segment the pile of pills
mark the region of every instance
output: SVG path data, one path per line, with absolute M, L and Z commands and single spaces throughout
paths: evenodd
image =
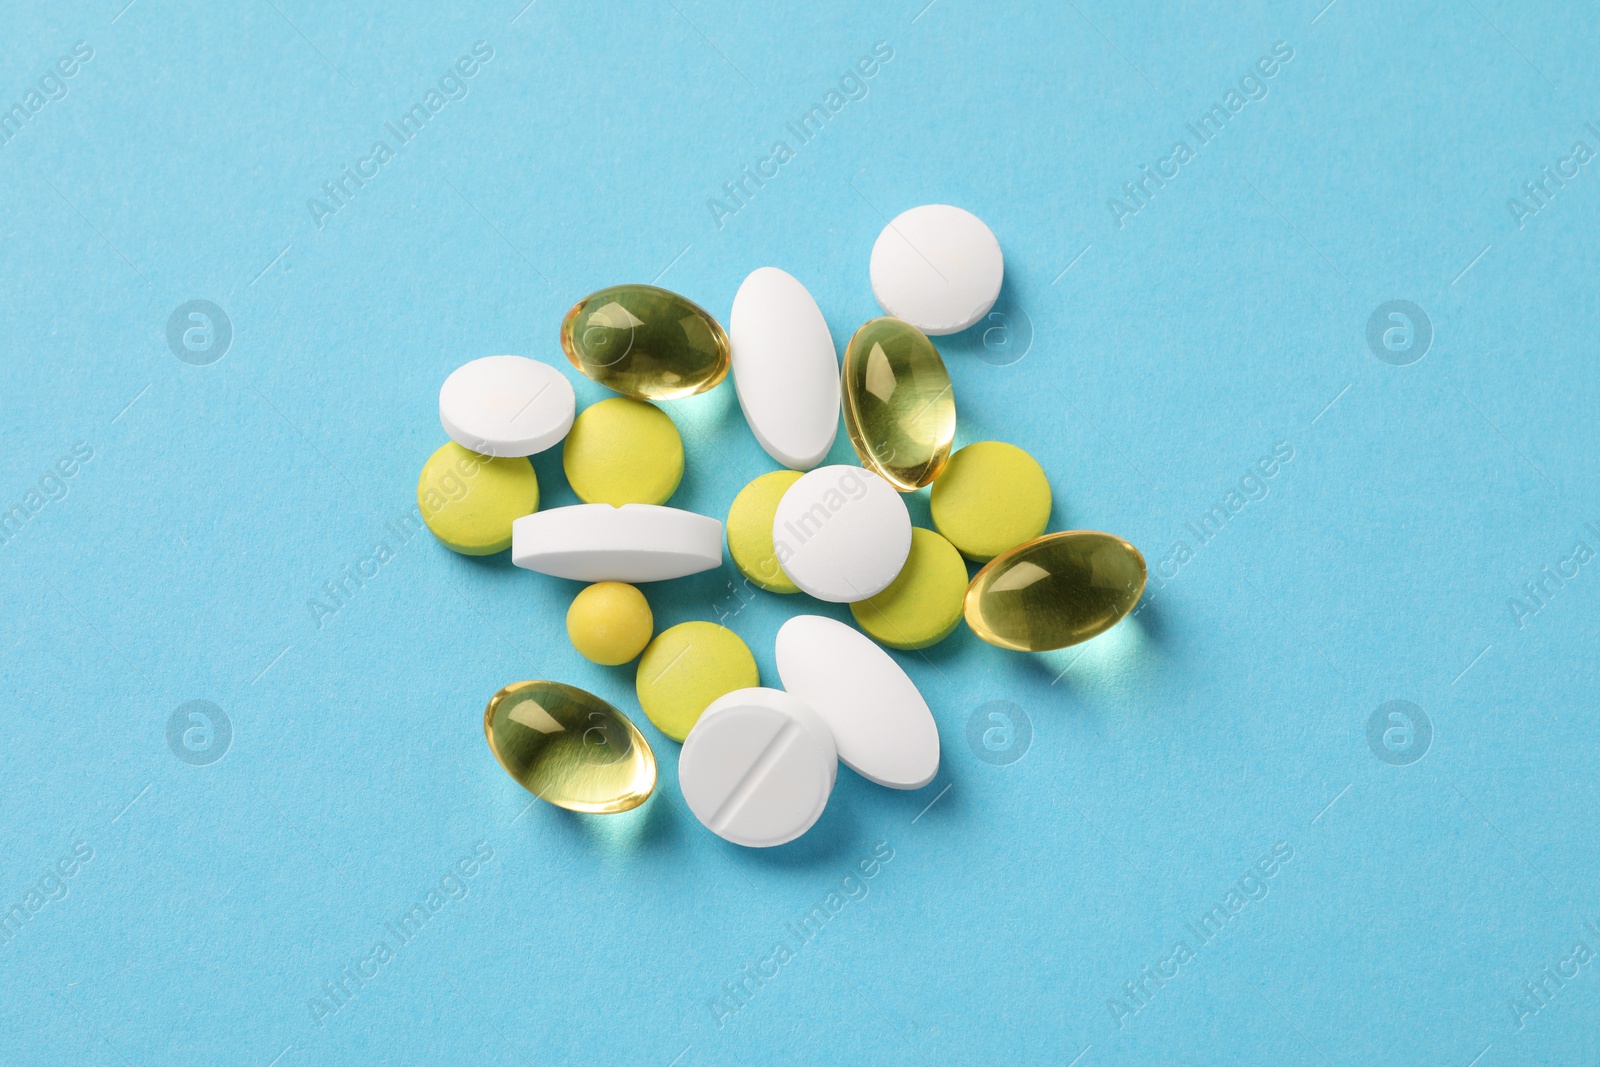
M 894 789 L 920 789 L 938 774 L 941 744 L 933 715 L 915 685 L 884 648 L 925 649 L 966 625 L 992 646 L 1034 652 L 1066 647 L 1104 632 L 1133 610 L 1146 584 L 1146 561 L 1130 543 L 1108 534 L 1080 530 L 1045 534 L 1052 502 L 1048 477 L 1028 452 L 1006 442 L 980 441 L 953 452 L 957 408 L 949 374 L 931 337 L 959 332 L 982 320 L 1000 294 L 1004 257 L 989 226 L 960 208 L 932 204 L 904 212 L 883 229 L 870 256 L 871 289 L 888 315 L 863 324 L 846 345 L 841 367 L 824 315 L 802 283 L 775 266 L 757 269 L 739 286 L 727 330 L 703 308 L 672 292 L 649 285 L 609 286 L 577 302 L 560 325 L 561 349 L 583 375 L 621 394 L 578 411 L 571 383 L 551 365 L 509 354 L 476 359 L 453 371 L 440 391 L 440 420 L 450 440 L 425 463 L 417 486 L 420 511 L 436 538 L 456 552 L 481 556 L 509 549 L 516 567 L 586 583 L 566 614 L 567 633 L 579 654 L 614 667 L 636 660 L 639 707 L 663 735 L 682 744 L 679 783 L 688 807 L 706 827 L 729 841 L 752 847 L 782 845 L 809 830 L 827 806 L 840 762 L 870 781 Z M 524 681 L 503 688 L 489 701 L 484 724 L 489 746 L 505 771 L 537 797 L 577 812 L 620 813 L 644 803 L 657 783 L 655 753 L 626 713 L 584 690 L 551 681 Z M 736 567 L 759 590 L 848 605 L 857 628 L 825 616 L 799 613 L 780 628 L 774 652 L 782 689 L 763 687 L 751 650 L 731 629 L 689 621 L 656 634 L 649 602 L 635 584 L 672 580 L 721 566 L 724 541 Z M 668 506 L 686 468 L 682 438 L 659 404 L 715 388 L 731 371 L 741 410 L 758 444 L 782 467 L 750 482 L 734 499 L 726 521 Z M 561 443 L 565 477 L 582 503 L 539 511 L 539 483 L 528 457 Z M 927 486 L 934 529 L 914 528 L 902 495 Z M 861 465 L 820 465 L 835 442 L 840 416 Z

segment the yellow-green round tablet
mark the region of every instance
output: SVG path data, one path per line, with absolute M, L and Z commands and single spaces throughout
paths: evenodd
M 640 654 L 650 640 L 653 630 L 653 617 L 648 602 L 640 590 L 633 585 L 612 581 L 603 581 L 588 586 L 579 593 L 569 608 L 566 618 L 567 631 L 574 646 L 586 659 L 601 665 L 614 666 L 628 662 Z
M 1006 442 L 987 441 L 970 444 L 955 453 L 932 486 L 930 502 L 931 515 L 936 528 L 964 555 L 977 562 L 985 562 L 1015 546 L 1042 534 L 1048 522 L 1052 498 L 1050 486 L 1042 468 L 1028 453 Z
M 658 729 L 674 740 L 682 742 L 707 706 L 726 693 L 759 685 L 759 672 L 752 654 L 743 641 L 730 630 L 709 622 L 693 621 L 671 627 L 657 635 L 641 657 L 636 678 L 636 690 L 641 707 Z
M 681 482 L 684 466 L 683 440 L 671 419 L 658 407 L 645 401 L 619 396 L 599 402 L 583 410 L 573 422 L 563 447 L 563 464 L 569 483 L 578 497 L 588 503 L 604 503 L 620 506 L 627 503 L 664 504 Z
M 774 517 L 778 504 L 785 492 L 804 472 L 789 470 L 780 470 L 761 475 L 745 486 L 734 499 L 727 518 L 726 529 L 729 552 L 741 573 L 758 587 L 771 592 L 786 594 L 799 592 L 798 588 L 783 571 L 777 562 L 772 534 Z
M 448 548 L 465 555 L 489 555 L 511 547 L 513 520 L 538 511 L 539 493 L 537 477 L 530 462 L 524 457 L 492 458 L 467 449 L 453 441 L 440 447 L 424 465 L 417 486 L 418 507 L 429 530 Z
M 920 649 L 936 643 L 950 634 L 961 621 L 968 580 L 966 565 L 957 549 L 937 532 L 913 527 L 910 553 L 899 575 L 887 588 L 869 599 L 849 605 L 859 627 L 879 643 L 895 649 Z

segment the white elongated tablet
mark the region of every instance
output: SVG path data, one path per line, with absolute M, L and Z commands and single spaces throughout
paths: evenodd
M 732 370 L 740 405 L 756 439 L 774 459 L 790 469 L 809 470 L 822 461 L 835 440 L 840 414 L 840 372 L 831 335 L 821 311 L 803 284 L 780 268 L 762 267 L 751 273 L 741 285 L 733 301 L 729 322 Z
M 685 739 L 679 761 L 679 783 L 684 799 L 699 821 L 724 839 L 749 847 L 772 847 L 799 837 L 819 819 L 836 781 L 838 760 L 834 738 L 818 713 L 789 693 L 760 687 L 731 691 L 708 706 Z
M 572 424 L 575 411 L 575 395 L 572 386 L 560 372 L 548 364 L 516 355 L 493 355 L 468 362 L 451 373 L 440 390 L 440 421 L 447 435 L 465 448 L 494 457 L 524 457 L 538 453 L 563 440 Z
M 902 212 L 883 229 L 873 247 L 870 263 L 871 286 L 879 303 L 888 314 L 902 319 L 931 336 L 954 334 L 975 324 L 991 309 L 1000 292 L 1004 271 L 1003 257 L 999 243 L 987 225 L 970 212 L 948 205 L 925 205 Z
M 618 507 L 607 504 L 588 504 L 560 507 L 524 516 L 512 522 L 512 562 L 517 566 L 554 576 L 588 582 L 606 581 L 645 582 L 675 578 L 718 567 L 722 559 L 722 523 L 717 519 L 670 507 L 632 503 Z
M 897 577 L 911 550 L 911 521 L 900 494 L 876 473 L 850 465 L 831 465 L 808 472 L 786 490 L 775 511 L 772 540 L 778 565 L 801 590 L 821 600 L 839 603 L 860 602 L 882 591 Z
M 778 631 L 774 655 L 784 689 L 815 710 L 832 732 L 841 762 L 872 782 L 892 788 L 914 790 L 931 782 L 940 764 L 940 740 L 931 711 L 913 682 L 882 648 L 852 627 L 824 616 L 802 615 L 790 619 Z

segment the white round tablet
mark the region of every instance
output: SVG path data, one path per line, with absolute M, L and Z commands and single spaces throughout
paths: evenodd
M 525 457 L 541 452 L 565 438 L 575 415 L 575 392 L 566 378 L 551 365 L 516 355 L 493 355 L 468 362 L 451 373 L 440 390 L 440 419 L 445 432 L 461 446 L 491 457 Z
M 617 506 L 600 503 L 565 506 L 525 515 L 512 522 L 511 559 L 516 566 L 557 577 L 581 581 L 649 582 L 681 577 L 718 567 L 722 561 L 722 523 L 717 519 L 672 507 L 634 503 Z
M 786 490 L 777 507 L 772 527 L 775 556 L 783 572 L 803 591 L 819 599 L 839 604 L 862 601 L 884 590 L 898 575 L 910 553 L 911 521 L 901 495 L 880 476 L 863 468 L 847 465 L 829 465 L 805 474 Z
M 824 459 L 835 438 L 840 417 L 840 371 L 830 331 L 816 302 L 802 283 L 777 267 L 761 267 L 750 274 L 738 288 L 729 318 L 732 372 L 740 405 L 752 432 L 769 455 L 790 469 L 810 470 Z
M 679 761 L 679 781 L 682 795 L 693 813 L 708 829 L 731 842 L 750 847 L 778 846 L 798 837 L 818 821 L 837 779 L 837 752 L 832 735 L 818 714 L 792 695 L 778 690 L 758 687 L 734 690 L 708 705 L 685 739 Z
M 918 789 L 932 781 L 940 766 L 940 739 L 931 711 L 915 685 L 896 662 L 873 641 L 844 623 L 823 616 L 803 615 L 789 619 L 778 631 L 774 653 L 784 689 L 816 710 L 834 735 L 840 760 L 863 777 L 889 788 Z
M 987 225 L 970 212 L 948 205 L 925 205 L 902 212 L 883 229 L 873 247 L 870 263 L 870 278 L 875 297 L 885 311 L 934 336 L 956 333 L 978 323 L 994 304 L 1000 292 L 1004 271 L 1003 257 L 999 243 Z

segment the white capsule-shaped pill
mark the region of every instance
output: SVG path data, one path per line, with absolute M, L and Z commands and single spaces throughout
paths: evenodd
M 706 708 L 685 739 L 678 765 L 680 789 L 691 811 L 708 829 L 729 841 L 748 847 L 771 847 L 791 841 L 809 829 L 821 816 L 836 781 L 838 760 L 833 736 L 817 712 L 789 693 L 758 687 L 736 690 L 717 699 Z
M 841 762 L 876 784 L 898 789 L 918 789 L 932 781 L 940 765 L 940 743 L 937 726 L 928 705 L 911 679 L 880 646 L 848 625 L 823 616 L 804 615 L 792 618 L 779 629 L 775 646 L 776 665 L 784 688 L 818 713 L 833 734 Z
M 778 462 L 791 469 L 808 470 L 820 463 L 834 443 L 840 415 L 840 374 L 833 341 L 822 312 L 804 285 L 780 268 L 762 267 L 748 275 L 733 300 L 729 321 L 732 371 L 741 408 L 757 441 Z
M 877 473 L 849 465 L 830 465 L 806 473 L 785 491 L 775 512 L 772 534 L 775 556 L 783 572 L 803 591 L 826 602 L 849 603 L 864 600 L 884 590 L 898 575 L 910 553 L 911 521 L 902 496 Z
M 884 310 L 931 336 L 952 334 L 968 328 L 984 317 L 998 298 L 1005 270 L 1000 244 L 988 226 L 970 212 L 948 205 L 924 205 L 899 214 L 882 230 L 871 252 L 870 276 L 873 293 Z
M 681 577 L 720 566 L 722 559 L 722 523 L 717 519 L 671 507 L 632 503 L 618 507 L 607 504 L 588 504 L 560 507 L 524 516 L 512 522 L 512 562 L 517 566 L 558 577 L 582 581 L 649 582 Z
M 467 362 L 449 375 L 440 390 L 439 407 L 441 424 L 448 436 L 467 449 L 493 457 L 525 457 L 541 452 L 564 439 L 573 423 L 575 411 L 575 393 L 569 381 L 551 365 L 516 355 L 494 355 Z

